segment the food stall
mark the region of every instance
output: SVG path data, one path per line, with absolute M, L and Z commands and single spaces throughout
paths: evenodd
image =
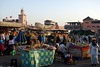
M 78 57 L 80 61 L 81 60 L 85 58 L 90 58 L 91 56 L 89 53 L 89 47 L 83 47 L 73 46 L 75 47 L 71 46 L 69 48 L 69 52 L 72 53 L 73 57 Z
M 78 57 L 80 61 L 81 60 L 85 58 L 90 58 L 92 56 L 89 54 L 89 50 L 90 46 L 89 48 L 90 45 L 87 40 L 87 42 L 84 42 L 83 38 L 79 39 L 78 39 L 74 42 L 76 43 L 70 43 L 69 50 L 70 53 L 72 53 L 73 57 Z M 72 41 L 73 41 L 73 40 L 72 39 Z
M 44 49 L 45 48 L 41 48 L 35 49 L 37 48 L 32 49 L 32 48 L 27 49 L 23 49 L 22 48 L 21 53 L 22 67 L 34 67 L 45 66 L 53 64 L 54 56 L 55 53 L 55 49 L 48 49 L 51 47 Z M 45 45 L 45 47 L 46 47 L 46 46 Z
M 79 30 L 74 30 L 70 32 L 70 34 L 74 34 L 72 38 L 70 38 L 74 41 L 75 40 L 74 44 L 73 45 L 75 46 L 70 46 L 69 49 L 70 53 L 72 53 L 73 57 L 77 57 L 81 60 L 85 58 L 90 58 L 91 56 L 91 54 L 89 54 L 89 47 L 90 49 L 89 45 L 90 46 L 88 38 L 87 34 L 88 35 L 94 34 L 95 33 L 90 30 L 81 29 Z M 76 36 L 76 34 L 77 34 L 77 35 Z

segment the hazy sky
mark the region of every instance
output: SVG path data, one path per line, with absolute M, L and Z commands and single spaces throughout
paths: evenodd
M 39 22 L 43 24 L 44 22 L 44 20 L 52 20 L 58 22 L 59 25 L 61 26 L 65 25 L 65 22 L 75 21 L 79 21 L 83 22 L 81 21 L 88 16 L 89 16 L 95 19 L 100 19 L 100 0 L 0 0 L 0 22 L 3 18 L 8 17 L 8 19 L 11 15 L 13 17 L 11 18 L 16 18 L 16 19 L 18 18 L 18 14 L 20 14 L 20 10 L 23 8 L 25 11 L 26 16 L 27 14 L 27 20 L 28 24 L 33 24 L 34 26 L 35 22 Z

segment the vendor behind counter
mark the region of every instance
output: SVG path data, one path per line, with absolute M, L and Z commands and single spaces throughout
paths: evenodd
M 41 46 L 42 42 L 41 44 L 40 42 L 37 38 L 35 39 L 31 39 L 31 49 L 32 47 L 35 48 L 37 46 Z

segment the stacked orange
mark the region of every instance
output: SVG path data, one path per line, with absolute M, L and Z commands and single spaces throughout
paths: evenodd
M 14 36 L 18 33 L 14 32 Z
M 31 36 L 36 36 L 32 33 L 30 33 Z
M 59 35 L 59 37 L 63 37 L 63 35 Z
M 45 37 L 46 37 L 46 35 L 42 35 Z
M 69 38 L 68 34 L 67 36 L 66 34 L 65 37 Z

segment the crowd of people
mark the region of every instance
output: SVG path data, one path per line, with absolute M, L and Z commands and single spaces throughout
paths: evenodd
M 2 46 L 0 48 L 0 54 L 3 55 L 6 53 L 7 54 L 11 53 L 9 52 L 12 51 L 14 48 L 15 50 L 15 44 L 16 46 L 15 39 L 17 36 L 17 34 L 12 33 L 14 32 L 7 33 L 9 32 L 5 32 L 1 34 L 0 39 L 0 44 L 2 44 Z
M 42 33 L 38 34 L 38 36 L 37 37 L 29 35 L 31 34 L 29 33 L 24 33 L 27 41 L 26 45 L 34 46 L 34 48 L 37 46 L 42 46 L 42 44 L 48 44 L 52 46 L 55 46 L 57 48 L 56 51 L 57 52 L 62 55 L 62 58 L 64 58 L 64 53 L 69 53 L 69 46 L 76 46 L 76 44 L 81 43 L 79 44 L 86 43 L 90 44 L 90 49 L 91 57 L 92 65 L 96 65 L 96 63 L 100 63 L 98 61 L 98 47 L 99 47 L 96 41 L 97 40 L 91 40 L 93 39 L 89 36 L 85 36 L 71 35 L 67 35 L 67 38 L 65 34 L 61 34 L 64 36 L 60 37 L 59 34 L 55 33 L 53 33 L 50 35 L 44 36 L 44 34 Z M 2 56 L 3 54 L 8 53 L 9 55 L 10 51 L 13 51 L 11 50 L 16 49 L 16 44 L 18 47 L 18 43 L 16 43 L 15 39 L 17 38 L 18 32 L 13 32 L 7 33 L 9 32 L 5 33 L 5 32 L 1 34 L 0 39 L 0 52 Z M 10 49 L 8 48 L 13 47 Z

